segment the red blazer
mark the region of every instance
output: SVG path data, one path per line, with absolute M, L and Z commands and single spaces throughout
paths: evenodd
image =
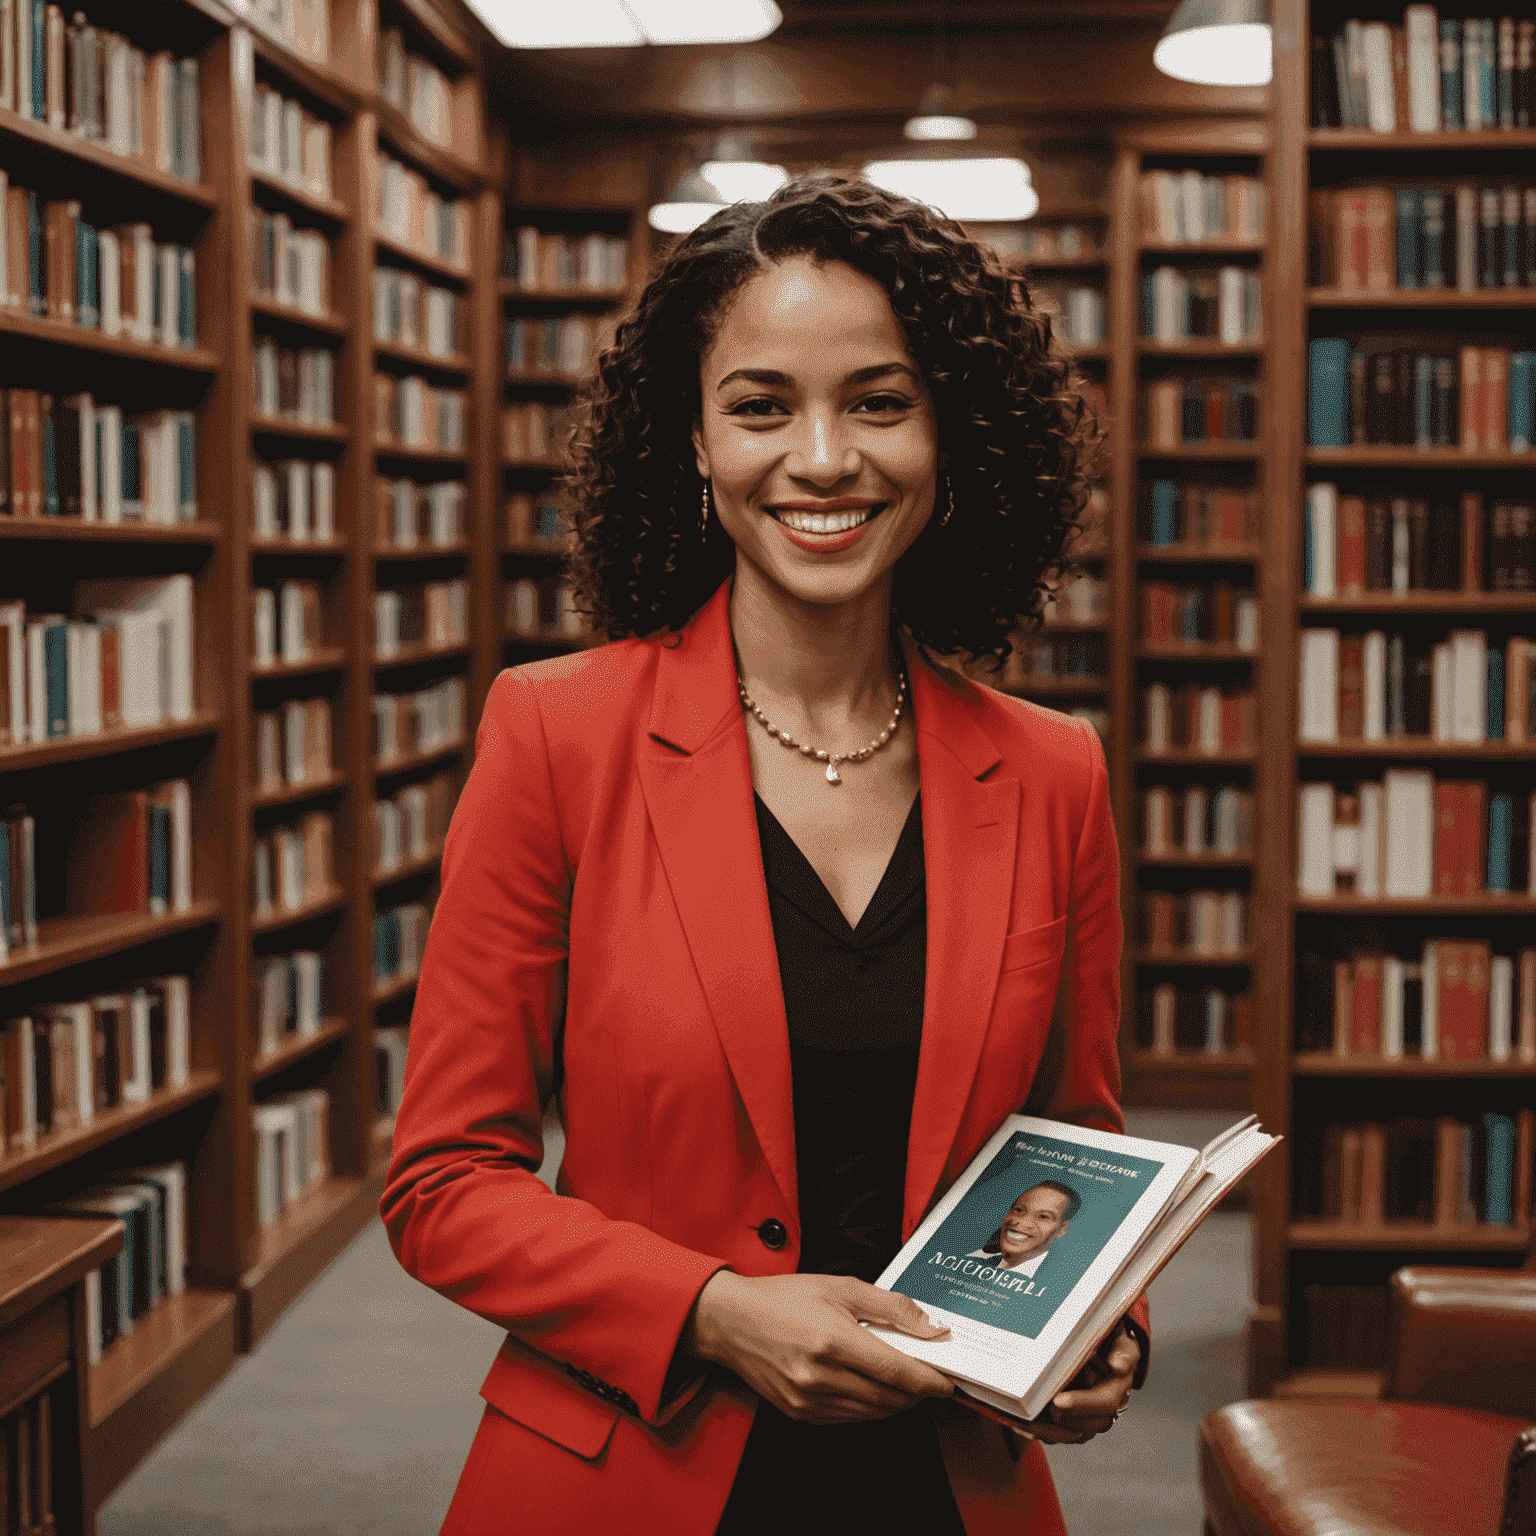
M 699 1289 L 723 1265 L 749 1276 L 795 1272 L 800 1251 L 789 1049 L 729 627 L 727 582 L 674 643 L 632 640 L 503 672 L 492 689 L 477 735 L 477 757 L 452 822 L 413 1015 L 407 1074 L 382 1212 L 400 1263 L 424 1283 L 509 1331 L 481 1393 L 489 1404 L 443 1529 L 450 1536 L 500 1536 L 510 1531 L 712 1536 L 733 1480 L 757 1399 L 725 1371 L 678 1389 L 674 1350 Z M 1006 1115 L 1026 1104 L 1052 1117 L 1121 1132 L 1116 1045 L 1121 937 L 1116 852 L 1101 745 L 1086 723 L 1000 695 L 923 661 L 907 646 L 921 783 L 928 914 L 925 1015 L 906 1175 L 904 1235 L 908 1235 Z M 1062 1531 L 1043 1451 L 967 1409 L 942 1404 L 941 1442 L 969 1533 Z M 542 1114 L 554 1095 L 567 1136 L 557 1195 L 539 1182 Z M 756 1229 L 771 1217 L 788 1228 L 788 1243 L 770 1250 Z

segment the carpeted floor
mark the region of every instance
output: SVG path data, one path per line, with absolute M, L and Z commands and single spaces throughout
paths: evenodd
M 477 1389 L 499 1340 L 498 1330 L 425 1290 L 397 1268 L 375 1221 L 287 1313 L 255 1354 L 244 1358 L 125 1484 L 101 1512 L 100 1536 L 429 1536 L 436 1531 L 479 1416 Z M 1241 1215 L 1210 1218 L 1154 1285 L 1152 1295 L 1154 1354 L 1151 1379 L 1113 1432 L 1086 1447 L 1056 1447 L 1049 1452 L 1072 1536 L 1198 1536 L 1201 1524 L 1193 1429 L 1201 1413 L 1242 1396 L 1241 1328 L 1250 1303 L 1249 1221 Z M 1132 1133 L 1198 1145 L 1233 1117 L 1141 1113 L 1132 1117 Z

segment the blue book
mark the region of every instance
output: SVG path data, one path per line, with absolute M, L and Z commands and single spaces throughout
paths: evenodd
M 121 455 L 121 482 L 122 516 L 124 520 L 137 520 L 143 517 L 140 448 L 141 433 L 139 424 L 125 421 L 122 428 Z
M 59 487 L 57 443 L 55 423 L 53 411 L 45 407 L 41 412 L 41 426 L 43 469 L 43 513 L 48 516 L 60 516 L 62 512 Z
M 1493 17 L 1480 18 L 1481 46 L 1479 52 L 1478 86 L 1484 129 L 1498 126 L 1498 100 L 1496 86 L 1496 25 Z
M 1144 337 L 1151 337 L 1155 332 L 1155 301 L 1152 275 L 1146 275 L 1141 278 L 1140 291 L 1140 334 Z
M 1399 288 L 1417 288 L 1422 286 L 1419 258 L 1422 242 L 1421 219 L 1421 193 L 1411 189 L 1400 189 L 1396 196 L 1396 228 L 1397 280 Z
M 36 192 L 28 191 L 26 195 L 28 282 L 28 311 L 35 317 L 45 317 L 47 308 L 46 273 L 46 249 L 43 225 Z
M 1536 440 L 1536 351 L 1519 351 L 1511 354 L 1508 381 L 1508 439 L 1511 452 L 1530 452 Z M 1536 230 L 1531 230 L 1528 237 L 1536 240 Z
M 1349 441 L 1349 342 L 1342 338 L 1318 338 L 1309 341 L 1308 444 L 1315 447 L 1345 447 Z
M 1486 886 L 1489 891 L 1508 892 L 1511 888 L 1512 850 L 1514 823 L 1514 798 L 1512 794 L 1500 792 L 1491 796 L 1489 802 Z
M 194 251 L 188 247 L 181 247 L 178 254 L 177 331 L 180 346 L 191 350 L 196 344 L 195 269 Z
M 1313 591 L 1316 575 L 1316 533 L 1314 522 L 1312 501 L 1309 496 L 1305 505 L 1303 519 L 1303 591 L 1309 593 Z
M 195 452 L 195 420 L 191 412 L 181 412 L 177 418 L 178 467 L 180 493 L 178 514 L 181 523 L 195 522 L 197 515 L 197 498 Z
M 1489 646 L 1486 655 L 1486 687 L 1485 696 L 1486 712 L 1485 733 L 1487 740 L 1503 740 L 1506 714 L 1505 703 L 1504 654 L 1495 646 Z
M 1420 194 L 1420 225 L 1423 259 L 1420 285 L 1426 288 L 1443 288 L 1447 286 L 1446 277 L 1442 267 L 1441 255 L 1444 232 L 1445 194 L 1439 190 L 1427 189 Z
M 1155 546 L 1167 546 L 1177 543 L 1177 489 L 1174 483 L 1168 480 L 1155 480 L 1151 488 L 1151 519 L 1149 542 Z
M 1414 445 L 1416 449 L 1427 449 L 1432 445 L 1434 432 L 1433 411 L 1433 383 L 1434 357 L 1421 354 L 1414 358 Z
M 1512 1118 L 1499 1113 L 1485 1113 L 1483 1117 L 1485 1132 L 1486 1164 L 1483 1219 L 1486 1223 L 1509 1225 L 1514 1223 L 1515 1129 Z
M 40 122 L 46 121 L 46 63 L 47 45 L 46 0 L 31 0 L 31 48 L 30 52 L 31 76 L 32 116 Z
M 152 915 L 164 915 L 169 908 L 170 890 L 170 851 L 171 835 L 169 807 L 151 802 L 148 807 L 148 888 L 149 910 Z
M 1462 92 L 1461 30 L 1459 21 L 1441 19 L 1440 24 L 1440 46 L 1442 125 L 1445 130 L 1459 130 L 1463 127 Z
M 67 736 L 69 732 L 68 697 L 68 669 L 67 624 L 61 619 L 45 628 L 43 634 L 44 673 L 47 708 L 47 735 L 49 739 Z
M 82 221 L 77 221 L 76 310 L 75 317 L 77 325 L 93 329 L 99 326 L 99 242 L 96 230 Z
M 1457 367 L 1455 358 L 1437 354 L 1433 359 L 1432 400 L 1432 445 L 1438 447 L 1452 447 L 1458 442 L 1457 394 Z

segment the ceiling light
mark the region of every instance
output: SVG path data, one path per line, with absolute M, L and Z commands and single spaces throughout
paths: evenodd
M 960 159 L 900 159 L 868 162 L 863 168 L 863 178 L 885 190 L 927 204 L 951 219 L 975 222 L 1008 222 L 1027 219 L 1037 212 L 1040 203 L 1026 163 L 1015 157 Z
M 1267 0 L 1182 0 L 1172 15 L 1154 51 L 1154 65 L 1163 73 L 1186 82 L 1223 86 L 1256 86 L 1269 84 L 1272 78 L 1272 32 L 1269 24 Z
M 769 197 L 789 180 L 788 172 L 783 165 L 758 161 L 744 137 L 725 133 L 716 141 L 711 156 L 700 166 L 700 172 L 707 184 L 723 202 L 762 201 Z
M 774 0 L 560 0 L 553 4 L 537 4 L 532 0 L 470 0 L 470 4 L 500 41 L 511 47 L 531 49 L 629 46 L 645 44 L 703 44 L 752 42 L 767 36 L 781 24 L 782 16 Z
M 726 206 L 698 169 L 692 169 L 684 174 L 674 186 L 666 200 L 651 207 L 648 213 L 648 221 L 652 228 L 664 233 L 681 234 L 690 232 Z
M 907 139 L 919 141 L 949 141 L 953 142 L 973 140 L 977 134 L 977 126 L 974 121 L 953 111 L 953 91 L 946 85 L 936 82 L 927 87 L 921 100 L 919 113 L 904 124 L 903 134 Z

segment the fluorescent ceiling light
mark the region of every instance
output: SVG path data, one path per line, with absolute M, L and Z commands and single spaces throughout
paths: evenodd
M 534 0 L 468 0 L 499 40 L 510 47 L 530 49 L 631 46 L 654 44 L 744 43 L 759 40 L 778 28 L 783 18 L 774 0 L 563 0 L 542 4 Z
M 977 134 L 977 124 L 972 120 L 963 116 L 943 114 L 914 116 L 904 124 L 904 136 L 910 140 L 931 141 L 965 141 L 974 139 Z
M 727 204 L 742 201 L 763 201 L 789 181 L 788 171 L 782 165 L 749 160 L 709 160 L 702 165 L 700 173 L 707 184 Z
M 1002 222 L 1028 219 L 1040 208 L 1027 164 L 1014 157 L 962 159 L 900 159 L 868 162 L 863 168 L 863 178 L 887 191 L 925 203 L 948 217 L 961 221 Z
M 1269 84 L 1272 78 L 1272 34 L 1265 0 L 1183 0 L 1170 19 L 1154 51 L 1154 64 L 1162 73 L 1187 82 L 1220 86 L 1256 86 Z

